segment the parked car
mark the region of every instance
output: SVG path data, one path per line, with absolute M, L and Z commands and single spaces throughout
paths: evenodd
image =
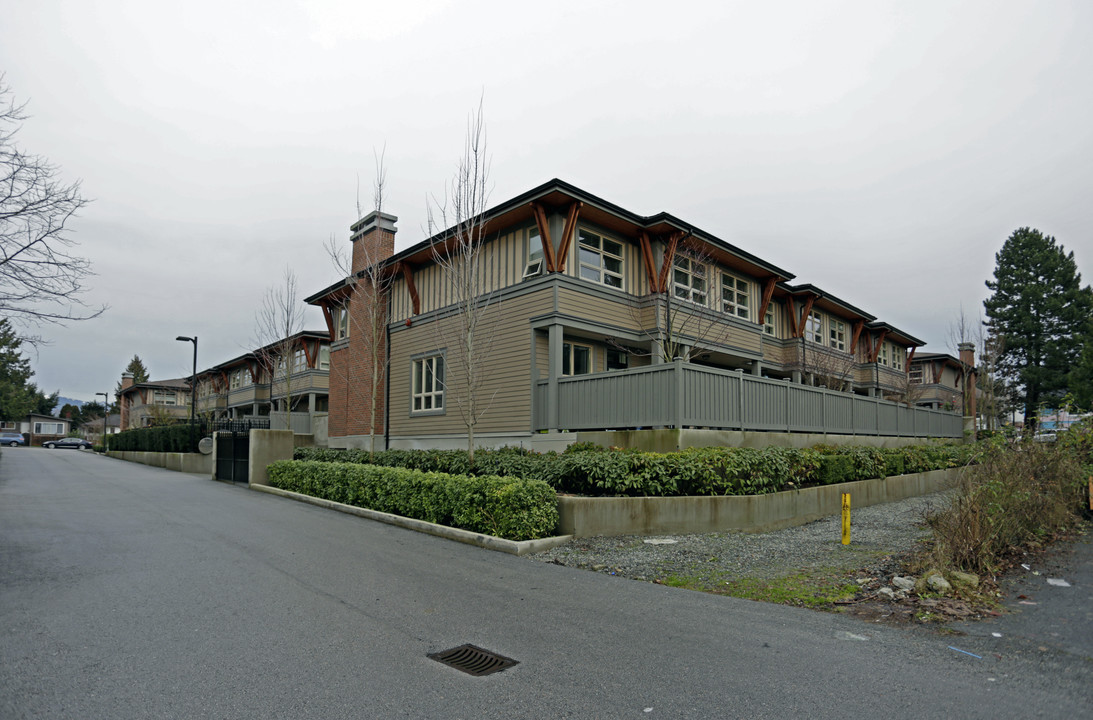
M 44 447 L 50 449 L 61 449 L 65 448 L 86 449 L 91 449 L 94 445 L 85 439 L 73 437 L 69 437 L 56 440 L 52 440 L 42 443 Z
M 14 432 L 4 432 L 0 434 L 0 445 L 13 447 L 26 444 L 24 436 L 20 433 Z
M 1037 442 L 1056 442 L 1057 438 L 1057 434 L 1055 430 L 1047 430 L 1036 433 L 1033 437 L 1033 440 Z

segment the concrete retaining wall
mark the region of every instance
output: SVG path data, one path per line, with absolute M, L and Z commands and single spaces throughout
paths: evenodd
M 891 448 L 935 443 L 932 439 L 909 437 L 745 431 L 689 429 L 665 429 L 657 430 L 582 431 L 570 436 L 577 442 L 592 442 L 607 447 L 633 448 L 648 452 L 673 452 L 692 447 L 732 447 L 763 448 L 772 446 L 802 449 L 821 444 L 840 446 L 851 445 L 884 448 Z
M 211 475 L 213 467 L 213 456 L 196 453 L 173 453 L 134 451 L 111 451 L 106 454 L 110 457 L 180 472 Z
M 841 513 L 841 493 L 851 493 L 852 509 L 928 494 L 951 487 L 958 479 L 962 469 L 949 469 L 752 496 L 717 496 L 598 498 L 559 496 L 559 534 L 579 537 L 596 536 L 679 534 L 731 531 L 764 532 L 806 523 L 824 517 Z

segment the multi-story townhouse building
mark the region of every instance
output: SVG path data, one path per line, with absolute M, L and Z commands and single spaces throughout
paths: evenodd
M 480 226 L 484 240 L 476 292 L 488 307 L 478 331 L 487 348 L 477 402 L 488 409 L 476 418 L 475 435 L 483 444 L 533 443 L 544 433 L 579 430 L 679 427 L 731 429 L 960 436 L 959 417 L 914 410 L 882 399 L 906 393 L 908 364 L 922 341 L 813 285 L 793 285 L 790 273 L 667 213 L 639 216 L 557 179 L 486 211 Z M 461 410 L 466 381 L 456 373 L 458 344 L 451 341 L 460 323 L 449 278 L 437 261 L 437 251 L 452 239 L 448 230 L 394 254 L 395 216 L 374 212 L 352 225 L 353 274 L 305 300 L 324 309 L 331 343 L 330 445 L 361 447 L 374 432 L 390 447 L 457 446 L 466 440 L 466 418 Z M 384 332 L 377 337 L 368 331 L 373 306 L 381 308 Z
M 311 420 L 317 415 L 326 413 L 328 405 L 329 346 L 328 333 L 324 331 L 302 331 L 285 340 L 273 343 L 220 364 L 198 375 L 198 411 L 206 417 L 240 419 L 249 417 L 282 416 L 288 411 L 293 429 L 302 433 L 310 433 Z
M 296 433 L 311 433 L 312 419 L 326 413 L 328 408 L 329 340 L 326 331 L 302 331 L 285 340 L 273 343 L 198 373 L 196 410 L 199 415 L 211 420 L 271 417 L 271 427 L 286 427 L 286 422 Z M 134 384 L 130 373 L 122 375 L 122 425 L 125 429 L 188 419 L 190 412 L 190 378 Z

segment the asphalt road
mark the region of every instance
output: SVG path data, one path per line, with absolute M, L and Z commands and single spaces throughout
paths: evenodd
M 972 718 L 1089 716 L 1093 701 L 1092 650 L 1082 646 L 993 655 L 982 651 L 994 636 L 956 638 L 863 624 L 850 618 L 719 597 L 534 562 L 407 531 L 226 484 L 73 451 L 3 449 L 0 466 L 0 717 L 93 718 L 666 718 L 905 717 Z M 441 665 L 426 655 L 469 642 L 520 661 L 518 666 L 486 677 L 474 677 Z M 948 649 L 962 643 L 983 660 Z

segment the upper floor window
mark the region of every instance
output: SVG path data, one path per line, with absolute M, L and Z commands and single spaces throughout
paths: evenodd
M 831 318 L 829 324 L 829 346 L 841 351 L 846 351 L 846 330 L 845 323 Z
M 707 305 L 707 273 L 705 265 L 690 257 L 683 255 L 677 255 L 674 260 L 673 279 L 673 292 L 676 297 L 702 305 Z
M 327 345 L 320 345 L 318 369 L 323 370 L 329 370 L 330 364 L 330 347 Z
M 909 372 L 909 382 L 913 384 L 923 384 L 923 371 L 921 366 L 912 368 Z
M 774 315 L 775 315 L 773 307 L 769 307 L 765 315 L 764 322 L 764 332 L 769 335 L 773 336 L 776 334 L 775 327 L 775 320 Z
M 587 374 L 591 373 L 592 355 L 592 350 L 591 346 L 568 343 L 563 343 L 563 353 L 562 376 L 569 376 Z
M 746 281 L 726 273 L 722 273 L 722 312 L 745 319 L 749 319 L 749 285 Z
M 544 266 L 544 257 L 542 240 L 537 226 L 528 230 L 527 257 L 527 261 L 523 277 L 526 278 L 538 275 L 542 273 Z
M 897 345 L 893 344 L 891 353 L 892 361 L 892 367 L 897 370 L 902 370 L 904 365 L 904 348 Z
M 172 406 L 177 404 L 177 396 L 175 391 L 171 390 L 164 390 L 158 389 L 154 391 L 153 398 L 153 403 L 157 405 L 170 405 Z
M 878 358 L 878 362 L 882 365 L 887 366 L 890 364 L 889 357 L 889 347 L 888 343 L 882 343 L 879 354 Z
M 307 358 L 305 349 L 301 348 L 295 350 L 293 357 L 293 372 L 302 372 L 308 368 Z
M 817 311 L 811 311 L 805 321 L 805 330 L 804 335 L 806 340 L 823 345 L 822 324 L 822 317 Z
M 583 229 L 579 229 L 579 274 L 581 278 L 616 288 L 622 288 L 622 244 Z
M 413 360 L 411 384 L 412 398 L 411 413 L 437 413 L 444 410 L 445 371 L 443 354 L 433 354 Z
M 334 331 L 334 339 L 339 340 L 348 337 L 349 333 L 349 315 L 348 306 L 344 305 L 340 305 L 333 309 Z

